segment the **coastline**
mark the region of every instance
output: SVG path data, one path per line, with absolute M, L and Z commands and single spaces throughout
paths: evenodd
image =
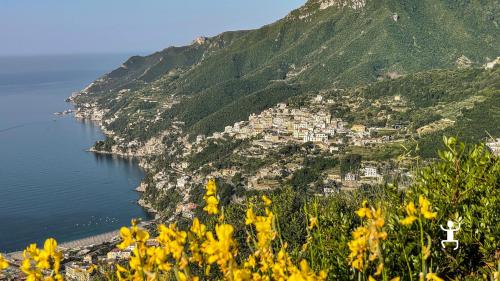
M 140 194 L 139 198 L 136 203 L 144 209 L 152 218 L 151 220 L 155 220 L 159 218 L 159 212 L 142 198 L 142 194 L 146 191 L 146 185 L 142 182 L 133 190 Z M 141 156 L 125 153 L 120 153 L 104 151 L 97 150 L 93 147 L 85 151 L 92 153 L 98 154 L 109 155 L 123 158 L 134 159 L 141 159 Z M 142 169 L 147 170 L 146 166 L 139 162 L 138 164 Z
M 64 242 L 58 246 L 61 250 L 66 251 L 79 250 L 92 247 L 102 246 L 108 244 L 113 246 L 119 242 L 119 229 L 88 236 L 81 238 Z M 143 182 L 144 178 L 143 178 L 138 186 L 133 190 L 138 193 L 139 197 L 136 201 L 136 204 L 140 206 L 147 213 L 147 217 L 141 219 L 139 226 L 143 227 L 147 227 L 155 223 L 155 221 L 159 218 L 158 211 L 141 198 L 144 192 L 146 187 Z M 124 153 L 103 151 L 97 150 L 93 146 L 85 151 L 97 154 L 109 155 L 124 158 L 140 160 L 144 156 L 131 153 Z M 106 131 L 100 123 L 100 121 L 93 118 L 85 117 L 80 117 L 75 114 L 79 111 L 75 110 L 72 117 L 76 119 L 90 121 L 97 124 L 102 134 L 108 137 L 111 136 L 110 132 Z M 22 260 L 22 255 L 23 251 L 14 251 L 5 253 L 9 258 L 15 261 L 19 261 Z M 141 168 L 147 171 L 147 168 L 143 161 L 138 161 L 137 165 Z
M 74 101 L 77 96 L 86 94 L 86 90 L 93 84 L 91 84 L 86 88 L 79 92 L 73 93 L 70 97 L 65 100 L 74 106 L 73 114 L 73 118 L 92 122 L 97 125 L 102 133 L 109 138 L 113 138 L 113 132 L 106 129 L 102 124 L 104 113 L 104 111 L 99 109 L 94 105 L 88 104 L 81 105 L 81 107 Z M 110 151 L 98 150 L 93 146 L 86 150 L 88 152 L 99 154 L 115 156 L 125 158 L 141 160 L 150 155 L 154 155 L 157 150 L 158 142 L 153 140 L 151 143 L 144 144 L 140 149 L 134 151 L 130 149 L 127 152 L 119 151 L 117 146 L 113 146 Z M 152 216 L 154 221 L 159 218 L 159 212 L 152 206 L 143 199 L 142 194 L 136 203 L 144 209 L 145 209 L 148 214 Z M 145 192 L 146 187 L 142 179 L 139 186 L 135 188 L 135 191 L 141 194 Z M 147 172 L 148 166 L 145 161 L 139 161 L 138 165 Z
M 144 209 L 152 219 L 149 221 L 153 221 L 159 218 L 159 212 L 142 198 L 142 194 L 146 191 L 146 185 L 142 182 L 133 190 L 140 194 L 138 198 L 136 203 Z M 106 151 L 102 151 L 96 150 L 93 147 L 85 151 L 92 153 L 98 154 L 109 155 L 123 158 L 136 159 L 141 159 L 141 157 L 136 155 L 123 153 L 119 153 Z M 146 170 L 145 165 L 141 165 L 141 161 L 137 164 L 143 169 Z
M 103 233 L 64 242 L 58 245 L 58 248 L 63 251 L 80 251 L 84 249 L 97 247 L 109 244 L 109 246 L 114 247 L 120 240 L 120 230 L 118 229 Z M 23 258 L 23 251 L 16 251 L 14 252 L 6 253 L 6 256 L 14 261 L 21 261 Z M 151 220 L 142 221 L 137 225 L 142 228 L 147 228 L 155 222 Z

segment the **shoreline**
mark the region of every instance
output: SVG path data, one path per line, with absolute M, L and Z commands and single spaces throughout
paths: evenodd
M 93 247 L 105 246 L 106 244 L 113 245 L 119 242 L 120 233 L 118 229 L 112 230 L 66 241 L 59 244 L 58 247 L 63 251 L 79 250 Z M 156 222 L 159 217 L 158 211 L 142 199 L 142 193 L 144 193 L 146 186 L 143 184 L 144 176 L 139 185 L 133 189 L 139 196 L 134 202 L 144 210 L 146 216 L 141 219 L 139 226 L 144 227 L 148 227 L 156 223 Z M 146 155 L 138 155 L 130 153 L 125 153 L 102 151 L 96 150 L 93 146 L 83 151 L 103 155 L 108 155 L 125 159 L 141 160 Z M 23 257 L 23 250 L 17 250 L 19 251 L 3 252 L 8 259 L 14 261 L 13 265 L 16 265 L 16 261 L 22 261 Z M 90 118 L 82 118 L 75 116 L 76 110 L 72 112 L 72 118 L 79 120 L 87 120 L 97 125 L 101 133 L 105 136 L 109 137 L 109 132 L 106 132 L 99 122 L 100 121 Z M 148 170 L 139 160 L 137 164 L 142 170 Z
M 113 245 L 119 242 L 120 232 L 119 228 L 89 235 L 79 238 L 75 238 L 59 243 L 58 247 L 63 251 L 81 250 L 86 248 L 104 246 L 108 244 Z M 142 195 L 145 191 L 145 185 L 143 184 L 144 176 L 143 176 L 140 181 L 139 185 L 132 189 L 139 195 L 134 201 L 134 203 L 142 208 L 145 214 L 144 216 L 137 218 L 141 221 L 138 226 L 147 227 L 155 224 L 159 216 L 158 211 L 142 199 Z M 120 153 L 95 150 L 93 146 L 90 148 L 82 151 L 104 155 L 109 155 L 118 158 L 140 160 L 136 163 L 139 168 L 147 171 L 147 168 L 140 164 L 143 156 L 126 153 Z M 0 251 L 0 253 L 5 255 L 9 259 L 15 261 L 20 261 L 23 259 L 23 250 L 15 250 L 13 251 Z M 107 132 L 100 125 L 97 121 L 89 118 L 79 118 L 73 115 L 71 116 L 77 120 L 82 120 L 84 119 L 98 125 L 98 129 L 104 136 L 108 136 Z M 127 227 L 128 223 L 119 227 Z M 29 243 L 24 246 L 28 247 L 30 243 Z M 14 261 L 13 265 L 17 265 Z M 43 242 L 42 245 L 37 245 L 43 247 Z
M 63 242 L 58 245 L 61 250 L 66 251 L 82 249 L 92 247 L 96 247 L 108 244 L 118 243 L 120 234 L 119 229 L 113 230 Z M 142 227 L 146 227 L 155 223 L 159 216 L 158 211 L 142 199 L 142 195 L 145 191 L 145 187 L 143 183 L 144 177 L 143 177 L 139 185 L 133 189 L 140 196 L 134 202 L 143 209 L 146 215 L 138 225 Z M 93 146 L 88 149 L 84 150 L 86 152 L 117 157 L 124 159 L 132 159 L 139 160 L 144 157 L 144 156 L 127 153 L 112 152 L 96 150 Z M 92 122 L 97 125 L 99 129 L 104 136 L 109 137 L 109 135 L 99 123 L 99 120 L 95 120 L 91 118 L 82 118 L 74 115 L 78 110 L 75 110 L 72 117 L 78 120 L 87 120 Z M 23 251 L 16 251 L 12 252 L 6 252 L 5 255 L 14 260 L 22 260 Z M 136 163 L 141 169 L 146 170 L 148 169 L 142 165 L 140 160 Z
M 120 229 L 116 229 L 111 231 L 85 237 L 60 243 L 57 247 L 62 251 L 79 251 L 83 249 L 102 246 L 106 244 L 114 245 L 120 241 Z M 5 253 L 7 257 L 15 261 L 21 261 L 23 258 L 23 251 L 15 251 L 13 252 Z M 146 228 L 154 224 L 154 220 L 143 220 L 137 225 L 142 228 Z
M 92 147 L 92 148 L 86 150 L 86 152 L 105 155 L 114 156 L 122 158 L 135 159 L 142 159 L 142 156 L 139 156 L 131 154 L 123 154 L 114 152 L 104 151 L 97 150 Z M 159 218 L 159 212 L 142 198 L 140 195 L 136 202 L 139 206 L 143 208 L 148 214 L 148 215 L 152 217 L 152 221 Z M 140 184 L 133 190 L 140 194 L 145 192 L 146 187 L 141 180 Z M 146 166 L 145 168 L 139 161 L 138 166 L 146 171 Z
M 106 155 L 124 158 L 140 160 L 147 156 L 142 154 L 132 153 L 113 151 L 104 151 L 95 149 L 93 146 L 88 149 L 84 151 L 94 153 L 98 155 Z M 112 137 L 112 133 L 106 130 L 103 126 L 100 118 L 96 118 L 91 114 L 83 113 L 83 115 L 79 109 L 73 111 L 73 118 L 80 120 L 87 120 L 97 125 L 102 133 L 106 137 Z M 152 218 L 152 220 L 156 220 L 159 216 L 159 212 L 142 198 L 140 195 L 136 202 L 136 203 L 144 209 Z M 145 192 L 145 187 L 142 179 L 138 187 L 133 190 L 141 194 Z M 138 161 L 138 166 L 147 172 L 147 166 L 142 161 Z M 74 106 L 76 105 L 70 97 L 67 101 Z

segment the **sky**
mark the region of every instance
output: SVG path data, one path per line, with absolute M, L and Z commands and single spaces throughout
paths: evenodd
M 131 53 L 144 54 L 162 49 L 174 45 L 178 46 L 191 43 L 196 36 L 212 36 L 224 31 L 257 28 L 281 18 L 303 4 L 306 0 L 150 0 L 0 0 L 0 56 L 55 54 L 102 53 Z

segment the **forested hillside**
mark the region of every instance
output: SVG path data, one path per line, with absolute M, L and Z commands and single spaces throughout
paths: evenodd
M 224 126 L 246 118 L 251 113 L 258 112 L 289 97 L 333 87 L 347 87 L 382 79 L 389 79 L 429 69 L 479 66 L 497 57 L 500 47 L 498 19 L 496 15 L 500 14 L 500 3 L 496 1 L 474 1 L 428 0 L 420 1 L 356 0 L 311 0 L 281 20 L 256 30 L 230 32 L 211 38 L 201 38 L 189 46 L 176 48 L 172 47 L 146 57 L 132 57 L 121 67 L 98 80 L 85 90 L 83 95 L 76 99 L 77 103 L 96 102 L 98 108 L 106 110 L 106 118 L 111 118 L 108 128 L 125 138 L 133 137 L 145 141 L 167 129 L 175 121 L 184 122 L 186 132 L 193 136 L 222 130 Z M 162 122 L 150 123 L 157 116 Z M 136 125 L 130 126 L 136 120 Z

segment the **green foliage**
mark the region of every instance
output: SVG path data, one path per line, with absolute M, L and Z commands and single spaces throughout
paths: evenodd
M 318 172 L 310 168 L 303 168 L 298 170 L 293 174 L 293 175 L 290 181 L 290 184 L 297 190 L 302 193 L 303 193 L 307 192 L 309 184 L 314 182 L 318 180 L 320 175 Z
M 116 143 L 112 138 L 108 137 L 105 137 L 107 138 L 103 141 L 97 141 L 94 146 L 94 149 L 98 151 L 109 152 L 111 152 L 112 148 Z
M 417 280 L 422 264 L 420 257 L 420 233 L 418 225 L 404 226 L 399 222 L 407 215 L 405 207 L 410 201 L 418 203 L 421 195 L 430 201 L 432 210 L 438 213 L 436 219 L 423 221 L 423 242 L 430 249 L 429 256 L 424 267 L 427 272 L 434 272 L 446 280 L 489 280 L 498 265 L 498 239 L 500 235 L 500 159 L 489 152 L 482 144 L 467 146 L 453 138 L 445 138 L 445 150 L 440 152 L 438 161 L 418 170 L 414 183 L 407 189 L 399 189 L 394 185 L 366 188 L 351 192 L 344 192 L 328 197 L 304 197 L 301 191 L 288 186 L 272 192 L 273 212 L 277 215 L 282 243 L 286 243 L 297 258 L 306 258 L 315 269 L 328 268 L 330 280 L 354 280 L 355 275 L 347 262 L 349 251 L 346 243 L 352 239 L 351 233 L 361 222 L 355 212 L 362 206 L 362 201 L 367 200 L 368 205 L 381 209 L 385 215 L 385 230 L 391 238 L 384 242 L 384 264 L 389 276 L 400 276 L 402 280 Z M 440 243 L 445 237 L 445 233 L 439 228 L 440 224 L 445 227 L 448 220 L 461 223 L 461 229 L 455 236 L 460 242 L 459 250 L 454 251 L 450 248 L 442 249 Z M 319 223 L 316 231 L 311 231 L 307 226 L 311 217 L 317 218 Z M 244 212 L 245 207 L 229 205 L 227 210 L 240 212 Z
M 349 172 L 353 172 L 359 170 L 359 169 L 361 165 L 362 156 L 358 154 L 348 154 L 342 158 L 340 164 L 342 176 Z
M 290 185 L 297 191 L 305 195 L 306 194 L 311 192 L 308 187 L 310 184 L 315 182 L 319 180 L 321 176 L 321 173 L 329 169 L 334 168 L 338 164 L 338 160 L 336 158 L 321 156 L 315 157 L 305 157 L 303 164 L 303 168 L 295 171 L 290 180 Z
M 463 55 L 470 59 L 473 66 L 479 66 L 498 55 L 500 44 L 495 16 L 500 13 L 497 1 L 481 1 L 451 2 L 447 0 L 426 0 L 421 1 L 367 1 L 366 6 L 359 10 L 332 8 L 320 10 L 317 3 L 308 3 L 285 18 L 262 28 L 249 31 L 228 32 L 207 39 L 205 43 L 181 47 L 172 47 L 145 57 L 132 57 L 121 67 L 95 82 L 89 90 L 93 95 L 81 96 L 79 103 L 96 101 L 105 108 L 110 109 L 110 115 L 122 110 L 121 114 L 135 113 L 139 109 L 145 110 L 139 116 L 147 117 L 152 113 L 153 105 L 132 102 L 146 96 L 151 96 L 159 102 L 173 96 L 183 99 L 162 115 L 162 122 L 151 124 L 145 121 L 132 128 L 119 118 L 110 126 L 126 137 L 130 135 L 141 139 L 159 133 L 175 120 L 184 121 L 189 134 L 210 134 L 263 109 L 294 96 L 335 87 L 353 86 L 397 75 L 410 74 L 429 69 L 455 67 L 455 61 Z M 419 79 L 408 98 L 418 106 L 426 107 L 436 103 L 450 101 L 454 96 L 444 95 L 449 89 L 460 89 L 461 83 L 443 83 L 424 76 L 405 79 Z M 380 84 L 366 93 L 377 95 L 392 92 L 404 93 L 408 89 L 402 82 L 400 87 L 389 82 Z M 474 72 L 460 74 L 447 80 L 467 82 L 474 78 Z M 120 101 L 114 100 L 120 89 L 131 89 Z M 399 18 L 397 22 L 391 18 L 396 12 Z
M 224 139 L 217 141 L 210 141 L 206 147 L 200 152 L 194 155 L 190 159 L 190 169 L 195 170 L 206 164 L 211 162 L 213 167 L 215 167 L 218 169 L 228 168 L 232 165 L 229 161 L 229 156 L 232 155 L 234 149 L 242 144 L 245 141 L 239 140 Z
M 436 257 L 440 262 L 440 269 L 450 278 L 456 277 L 461 272 L 471 272 L 478 271 L 489 263 L 494 263 L 500 234 L 500 159 L 494 156 L 482 145 L 466 146 L 462 143 L 458 143 L 455 138 L 444 138 L 445 150 L 439 152 L 440 161 L 428 167 L 423 169 L 412 190 L 412 194 L 424 194 L 437 207 L 439 215 L 438 219 L 444 225 L 449 220 L 461 223 L 461 229 L 457 236 L 461 243 L 459 250 L 455 252 L 448 251 L 436 253 Z M 443 236 L 437 230 L 434 236 Z M 435 247 L 439 248 L 438 243 L 435 243 Z

